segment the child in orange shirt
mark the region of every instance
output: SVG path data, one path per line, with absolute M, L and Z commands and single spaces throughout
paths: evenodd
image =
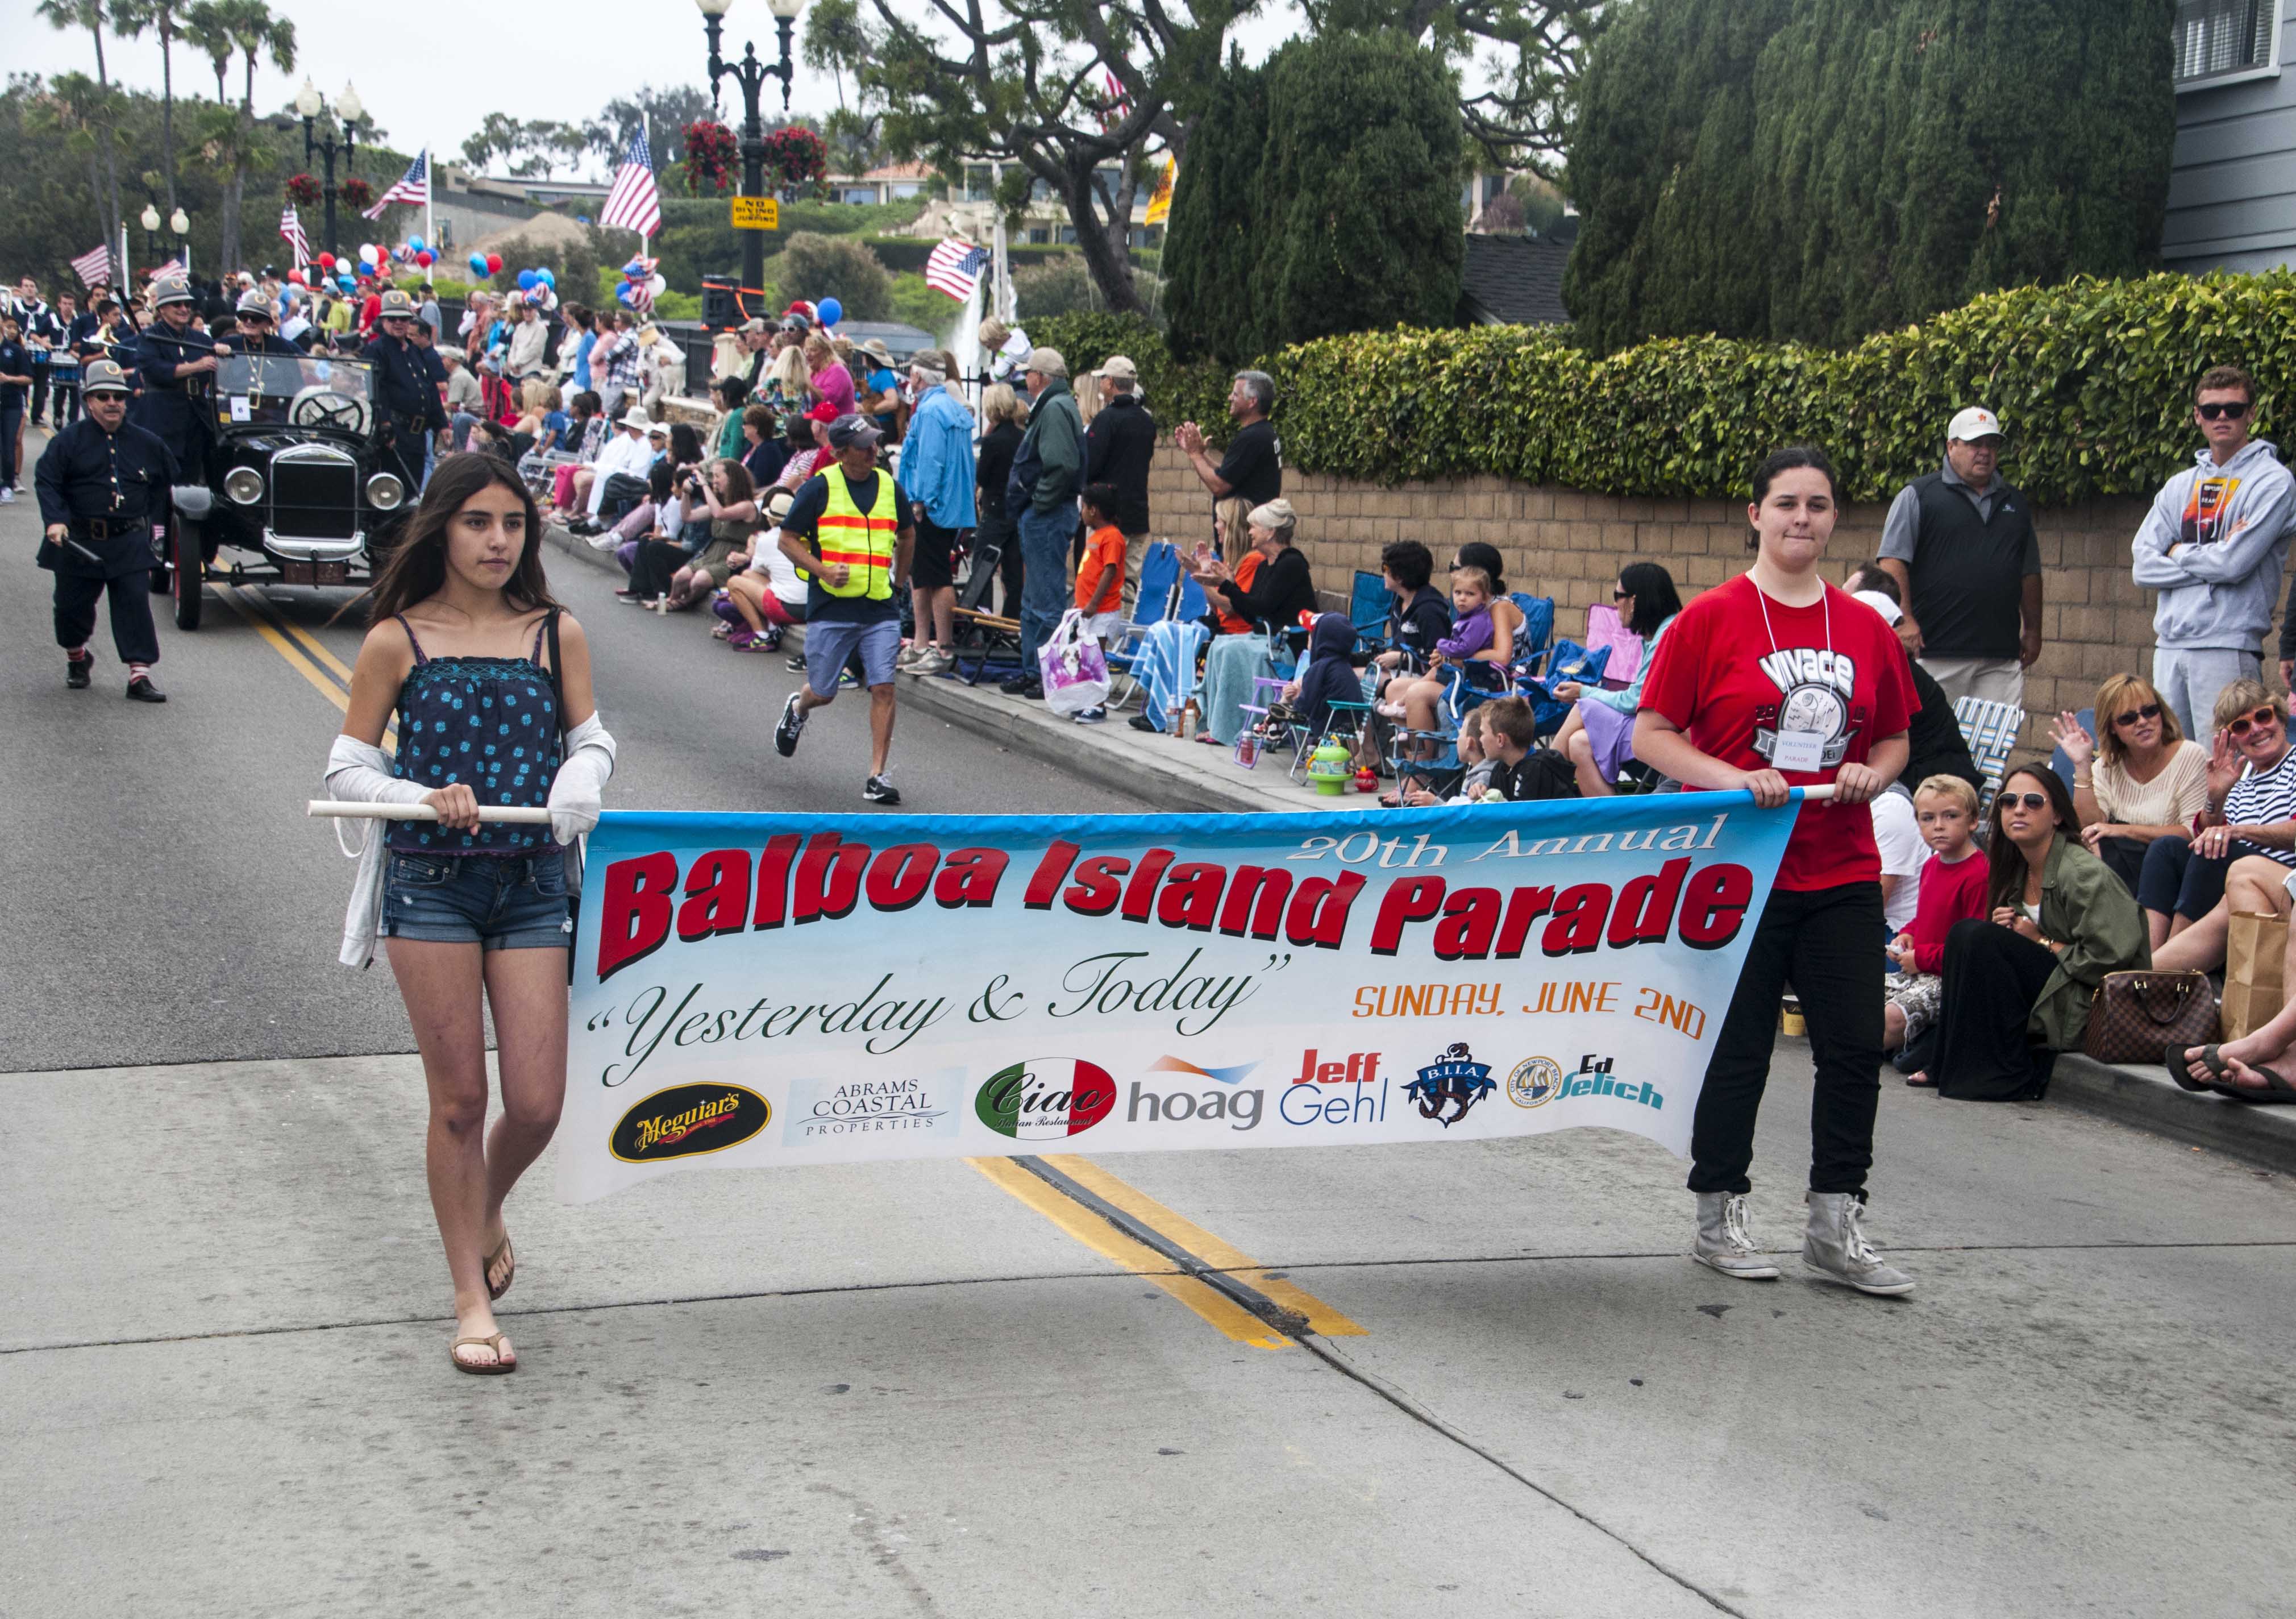
M 1103 482 L 1088 485 L 1082 493 L 1082 516 L 1090 531 L 1078 569 L 1073 605 L 1085 615 L 1084 632 L 1100 641 L 1104 651 L 1120 639 L 1123 619 L 1120 605 L 1126 574 L 1126 540 L 1112 519 L 1119 495 L 1112 485 Z M 1075 719 L 1081 724 L 1099 723 L 1106 718 L 1105 705 L 1078 712 Z

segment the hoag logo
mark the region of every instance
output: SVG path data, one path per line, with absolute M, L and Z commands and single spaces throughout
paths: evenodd
M 976 1097 L 976 1114 L 986 1126 L 1005 1136 L 1022 1140 L 1055 1140 L 1080 1134 L 1108 1115 L 1116 1102 L 1116 1085 L 1111 1076 L 1095 1064 L 1078 1059 L 1029 1059 L 999 1071 L 984 1082 Z
M 1436 1061 L 1418 1070 L 1416 1078 L 1405 1088 L 1406 1095 L 1416 1102 L 1422 1116 L 1439 1122 L 1447 1129 L 1465 1117 L 1476 1103 L 1496 1089 L 1489 1065 L 1473 1061 L 1466 1042 L 1454 1042 Z
M 745 1141 L 765 1128 L 773 1114 L 769 1102 L 756 1093 L 740 1086 L 685 1084 L 657 1092 L 627 1109 L 610 1137 L 610 1149 L 619 1161 L 645 1163 L 719 1151 Z

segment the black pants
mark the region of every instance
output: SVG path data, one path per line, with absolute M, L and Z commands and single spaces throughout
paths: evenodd
M 110 624 L 116 651 L 123 663 L 155 663 L 160 655 L 151 606 L 150 572 L 139 571 L 109 579 L 59 573 L 54 579 L 53 615 L 57 645 L 68 650 L 86 645 L 94 629 L 96 598 L 108 591 Z
M 53 401 L 53 421 L 55 426 L 60 429 L 76 421 L 80 415 L 80 395 L 79 371 L 74 370 L 54 374 L 52 382 L 52 394 Z
M 1021 608 L 1024 568 L 1015 526 L 1005 514 L 982 512 L 976 533 L 976 550 L 983 541 L 993 541 L 1001 548 L 997 568 L 1004 595 L 1003 616 L 1017 618 Z M 985 596 L 980 603 L 980 611 L 988 612 L 995 603 Z
M 18 462 L 18 438 L 25 420 L 24 404 L 20 397 L 14 401 L 0 402 L 0 486 L 13 486 L 21 470 Z
M 2121 881 L 2133 897 L 2137 892 L 2149 847 L 2146 842 L 2134 838 L 2107 837 L 2099 840 L 2096 852 L 2099 858 Z
M 2038 1098 L 2046 1089 L 2055 1053 L 2030 1040 L 2027 1025 L 2034 1007 L 2058 964 L 2056 956 L 2046 947 L 1988 920 L 1971 919 L 1958 923 L 1948 933 L 1938 1048 L 1931 1072 L 1941 1096 L 1958 1099 L 2009 1100 Z
M 2181 837 L 2161 837 L 2148 844 L 2142 860 L 2136 893 L 2140 905 L 2147 910 L 2196 920 L 2207 915 L 2223 899 L 2230 864 L 2242 854 L 2261 852 L 2252 846 L 2236 843 L 2224 857 L 2212 858 L 2195 855 L 2190 840 Z
M 631 594 L 648 600 L 668 594 L 674 574 L 693 561 L 694 555 L 677 543 L 642 538 L 632 565 L 627 588 Z
M 598 522 L 610 528 L 650 497 L 650 487 L 647 481 L 616 472 L 609 475 L 601 492 Z
M 32 379 L 29 408 L 29 420 L 37 424 L 43 419 L 51 387 L 51 366 L 45 363 L 34 363 L 29 371 Z
M 1870 881 L 1807 892 L 1774 890 L 1761 916 L 1706 1073 L 1693 1121 L 1693 1167 L 1687 1184 L 1692 1191 L 1747 1193 L 1756 1120 L 1773 1057 L 1783 990 L 1791 981 L 1807 1019 L 1815 1061 L 1810 1190 L 1862 1195 L 1871 1164 L 1884 1032 L 1882 983 L 1885 932 L 1879 886 Z

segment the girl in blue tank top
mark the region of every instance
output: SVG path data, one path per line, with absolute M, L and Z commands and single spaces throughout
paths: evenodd
M 480 807 L 549 808 L 570 730 L 595 736 L 587 645 L 579 626 L 550 598 L 538 555 L 543 527 L 533 500 L 508 464 L 486 454 L 445 457 L 371 589 L 372 622 L 353 675 L 344 736 L 375 748 L 396 717 L 398 742 L 390 776 L 415 786 L 436 819 L 394 821 L 387 842 L 380 929 L 422 1051 L 430 1105 L 427 1152 L 430 1188 L 453 1280 L 456 1327 L 449 1359 L 459 1371 L 488 1375 L 512 1370 L 517 1356 L 490 1311 L 514 1276 L 515 1256 L 503 1222 L 502 1196 L 549 1142 L 564 1090 L 570 918 L 566 858 L 549 825 L 481 818 Z M 484 1009 L 490 1009 L 500 1051 L 502 1111 L 488 1130 Z M 377 771 L 375 797 L 413 798 Z M 595 815 L 570 821 L 570 836 Z

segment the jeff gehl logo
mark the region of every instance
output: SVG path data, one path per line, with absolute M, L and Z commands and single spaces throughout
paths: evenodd
M 1583 1055 L 1577 1071 L 1567 1074 L 1553 1058 L 1534 1056 L 1518 1064 L 1509 1075 L 1506 1089 L 1510 1101 L 1520 1107 L 1535 1108 L 1554 1101 L 1585 1097 L 1603 1097 L 1657 1110 L 1662 1109 L 1665 1097 L 1648 1083 L 1615 1079 L 1612 1058 L 1590 1054 Z
M 1309 1048 L 1304 1054 L 1300 1070 L 1281 1091 L 1277 1112 L 1285 1122 L 1295 1126 L 1379 1124 L 1385 1121 L 1389 1088 L 1387 1076 L 1380 1072 L 1381 1052 L 1326 1053 Z

